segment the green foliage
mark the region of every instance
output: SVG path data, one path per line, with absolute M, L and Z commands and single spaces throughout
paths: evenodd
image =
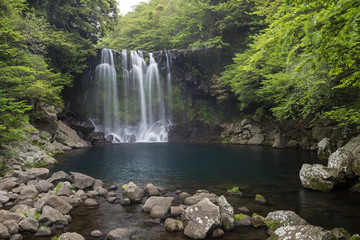
M 360 2 L 355 0 L 317 1 L 288 1 L 278 0 L 272 1 L 258 2 L 254 14 L 266 16 L 265 22 L 270 26 L 260 34 L 253 36 L 253 43 L 249 45 L 247 50 L 236 55 L 234 62 L 222 74 L 220 81 L 229 84 L 240 102 L 240 109 L 252 113 L 256 110 L 254 117 L 259 118 L 261 114 L 259 107 L 264 114 L 270 113 L 277 120 L 301 118 L 319 120 L 322 116 L 332 119 L 343 125 L 354 125 L 359 126 L 359 114 L 360 72 L 359 68 L 360 40 L 359 24 L 360 14 Z
M 152 0 L 147 3 L 142 3 L 136 7 L 134 11 L 121 18 L 115 28 L 115 30 L 108 35 L 100 45 L 116 49 L 140 49 L 150 51 L 176 48 L 180 49 L 189 48 L 210 48 L 214 47 L 219 48 L 228 46 L 231 44 L 239 43 L 243 46 L 243 43 L 237 39 L 245 40 L 248 36 L 250 32 L 262 27 L 258 21 L 254 23 L 257 16 L 250 14 L 255 1 L 237 0 L 197 0 L 193 1 L 183 0 Z

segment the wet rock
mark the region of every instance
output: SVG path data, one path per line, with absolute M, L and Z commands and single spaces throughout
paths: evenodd
M 92 187 L 95 181 L 95 179 L 91 177 L 81 173 L 75 172 L 71 172 L 70 174 L 73 180 L 73 186 L 79 189 L 86 189 Z
M 234 211 L 233 207 L 229 204 L 224 196 L 220 196 L 218 199 L 218 206 L 219 206 L 222 223 L 225 230 L 228 231 L 234 228 Z
M 9 240 L 22 240 L 23 238 L 21 234 L 14 234 L 16 235 L 12 235 Z
M 4 224 L 0 223 L 0 239 L 8 239 L 10 236 L 10 234 L 7 228 Z
M 38 221 L 40 222 L 38 223 L 44 224 L 48 226 L 59 225 L 66 225 L 68 224 L 68 220 L 67 219 L 62 213 L 55 209 L 47 205 L 43 207 L 42 214 Z
M 93 230 L 90 234 L 90 236 L 95 237 L 100 237 L 104 235 L 100 230 Z
M 300 172 L 300 179 L 302 184 L 305 188 L 309 188 L 314 190 L 318 190 L 323 192 L 327 192 L 331 191 L 333 187 L 338 180 L 344 178 L 341 174 L 341 170 L 324 167 L 323 165 L 317 164 L 311 165 L 307 164 L 303 164 L 301 169 Z
M 70 176 L 66 173 L 63 171 L 57 171 L 59 172 L 55 172 L 49 179 L 46 180 L 50 182 L 50 183 L 57 184 L 59 182 L 63 182 L 67 181 L 72 182 L 72 180 Z
M 206 198 L 210 200 L 212 203 L 216 203 L 217 201 L 217 196 L 215 194 L 209 193 L 198 193 L 194 195 L 185 199 L 184 202 L 187 205 L 194 205 Z
M 188 207 L 183 215 L 183 217 L 187 222 L 184 232 L 185 235 L 191 238 L 196 239 L 204 239 L 209 233 L 213 228 L 220 227 L 221 223 L 220 211 L 218 206 L 214 205 L 208 198 L 205 198 L 199 202 L 195 205 Z
M 239 207 L 238 209 L 240 213 L 247 214 L 251 213 L 250 212 L 250 211 L 247 207 L 243 206 L 244 207 Z
M 31 217 L 27 217 L 29 218 L 25 218 L 24 220 L 20 221 L 19 225 L 23 230 L 32 232 L 36 232 L 39 226 L 39 224 L 37 220 Z
M 45 204 L 57 210 L 63 214 L 67 214 L 71 211 L 73 207 L 67 202 L 60 198 L 59 196 L 54 195 L 49 197 L 45 200 Z
M 268 227 L 270 231 L 274 231 L 278 228 L 284 226 L 292 226 L 303 225 L 307 225 L 308 223 L 294 212 L 292 211 L 286 211 L 281 210 L 277 211 L 271 212 L 266 216 L 265 221 L 265 223 L 267 227 Z
M 2 223 L 7 227 L 7 228 L 10 234 L 12 235 L 18 233 L 19 228 L 19 224 L 14 220 L 7 220 Z
M 106 198 L 107 202 L 112 203 L 114 203 L 120 199 L 117 197 L 108 197 Z
M 93 207 L 98 205 L 98 203 L 95 199 L 89 198 L 87 199 L 86 199 L 84 203 L 86 206 Z
M 265 218 L 263 216 L 257 215 L 255 215 L 251 217 L 251 220 L 252 226 L 256 228 L 259 227 L 265 226 Z
M 38 230 L 35 235 L 37 237 L 42 237 L 51 236 L 51 228 L 49 227 L 41 226 Z
M 159 196 L 160 194 L 160 192 L 158 190 L 153 184 L 150 183 L 146 185 L 144 190 L 145 190 L 146 193 L 150 196 Z
M 174 201 L 174 198 L 172 197 L 160 197 L 152 196 L 146 201 L 143 207 L 143 211 L 146 212 L 150 212 L 150 216 L 153 218 L 164 218 L 167 216 L 173 201 Z
M 106 237 L 107 239 L 112 240 L 130 240 L 131 236 L 135 233 L 135 231 L 128 229 L 123 228 L 120 228 L 113 230 L 108 233 Z
M 171 217 L 175 217 L 180 216 L 184 213 L 184 207 L 180 206 L 171 206 L 170 211 L 170 213 Z
M 328 160 L 328 167 L 331 168 L 342 170 L 345 174 L 345 175 L 350 176 L 353 174 L 352 167 L 354 157 L 351 152 L 343 148 L 339 148 L 338 150 L 331 154 Z
M 61 235 L 60 234 L 59 240 L 85 240 L 85 238 L 81 235 L 77 233 L 73 232 L 72 233 L 68 232 L 66 233 L 65 233 Z
M 171 218 L 167 218 L 164 224 L 166 231 L 173 232 L 179 231 L 183 231 L 184 230 L 184 226 L 182 222 L 178 220 Z
M 327 240 L 334 240 L 336 239 L 334 235 L 329 231 L 325 231 L 325 230 L 319 227 L 310 225 L 300 225 L 296 226 L 287 226 L 281 227 L 275 230 L 268 239 L 269 240 L 277 240 L 298 239 L 306 239 Z
M 36 189 L 40 192 L 47 192 L 54 187 L 54 185 L 48 181 L 46 180 L 42 180 L 38 182 L 35 185 Z
M 122 206 L 126 206 L 131 204 L 131 200 L 128 198 L 123 198 L 120 202 L 120 203 Z
M 237 214 L 233 217 L 235 218 L 234 222 L 234 226 L 238 227 L 245 226 L 250 226 L 252 225 L 251 221 L 251 217 L 247 215 L 243 214 Z
M 6 221 L 7 220 L 13 220 L 17 223 L 18 223 L 25 218 L 23 214 L 13 213 L 9 211 L 4 210 L 0 210 L 0 222 L 2 223 Z
M 182 192 L 178 194 L 178 198 L 182 200 L 184 200 L 189 197 L 190 197 L 192 196 L 188 193 L 186 192 Z
M 136 186 L 133 182 L 128 182 L 130 183 L 126 184 L 125 188 L 123 189 L 123 193 L 126 198 L 130 199 L 132 203 L 140 203 L 145 194 L 143 190 Z
M 218 238 L 222 237 L 225 233 L 224 232 L 221 228 L 216 228 L 218 229 L 214 229 L 212 233 L 212 238 Z
M 254 198 L 255 202 L 263 204 L 266 204 L 267 201 L 266 200 L 262 195 L 258 194 L 256 194 L 255 199 Z
M 57 195 L 60 196 L 66 196 L 68 197 L 72 195 L 72 189 L 71 189 L 72 187 L 70 182 L 67 181 L 63 183 L 60 188 L 57 192 Z

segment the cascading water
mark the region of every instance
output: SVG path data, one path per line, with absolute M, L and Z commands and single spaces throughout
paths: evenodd
M 103 49 L 101 55 L 101 63 L 96 67 L 91 90 L 90 94 L 96 99 L 93 113 L 90 118 L 97 130 L 105 133 L 114 143 L 127 142 L 167 142 L 168 138 L 168 131 L 171 124 L 171 86 L 170 63 L 168 52 L 166 52 L 167 70 L 164 78 L 160 73 L 157 62 L 156 62 L 152 53 L 148 55 L 149 60 L 147 64 L 141 51 L 130 51 L 130 55 L 126 50 L 122 50 L 121 55 L 121 62 L 122 70 L 119 81 L 116 74 L 112 49 Z

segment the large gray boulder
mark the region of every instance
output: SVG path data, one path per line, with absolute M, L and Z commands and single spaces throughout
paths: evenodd
M 185 235 L 193 239 L 204 239 L 210 234 L 212 229 L 216 228 L 221 226 L 221 219 L 219 207 L 213 204 L 208 198 L 205 198 L 195 205 L 188 207 L 185 211 L 183 215 L 184 220 L 187 222 L 184 232 Z
M 68 214 L 73 207 L 67 202 L 62 199 L 59 196 L 53 195 L 45 199 L 45 205 L 47 205 L 57 210 L 63 214 Z
M 15 180 L 18 180 L 14 177 L 9 177 L 11 178 L 6 178 L 0 179 L 0 190 L 6 190 L 8 191 L 18 186 L 20 184 Z
M 247 144 L 254 145 L 259 145 L 263 144 L 263 143 L 265 139 L 264 135 L 259 133 L 255 134 L 247 143 Z
M 92 187 L 95 181 L 95 179 L 91 177 L 81 173 L 76 172 L 72 172 L 70 173 L 73 180 L 73 186 L 79 189 L 86 189 Z
M 333 186 L 341 179 L 343 179 L 342 171 L 338 169 L 329 168 L 319 164 L 310 165 L 308 164 L 303 164 L 299 174 L 302 185 L 306 188 L 308 188 L 324 192 L 328 192 L 332 190 Z
M 158 190 L 153 184 L 150 183 L 146 185 L 144 190 L 145 190 L 146 193 L 150 196 L 159 196 L 160 194 L 160 192 Z
M 71 185 L 70 182 L 67 181 L 63 183 L 57 192 L 57 195 L 60 196 L 66 196 L 68 197 L 72 195 Z
M 62 225 L 66 225 L 68 224 L 68 220 L 62 213 L 55 209 L 49 206 L 44 206 L 42 210 L 42 214 L 38 221 L 40 222 L 38 223 L 44 224 L 48 226 L 58 225 L 58 224 Z
M 269 227 L 271 231 L 273 231 L 278 228 L 284 226 L 291 226 L 304 225 L 308 225 L 308 223 L 294 212 L 292 211 L 286 211 L 280 210 L 278 211 L 271 212 L 266 216 L 265 220 L 265 224 Z
M 17 223 L 18 223 L 26 217 L 23 214 L 13 213 L 9 211 L 5 210 L 0 210 L 0 222 L 3 223 L 7 220 L 13 220 Z
M 354 159 L 354 157 L 351 152 L 344 148 L 340 148 L 331 154 L 328 160 L 328 167 L 331 168 L 342 170 L 345 174 L 345 175 L 349 176 L 353 175 L 352 166 Z
M 4 224 L 0 223 L 0 239 L 8 239 L 10 236 L 10 234 L 7 228 Z
M 332 150 L 332 145 L 330 141 L 330 138 L 324 138 L 317 144 L 318 148 L 317 154 L 319 159 L 326 159 L 331 155 L 333 151 Z
M 39 193 L 36 188 L 35 185 L 27 185 L 23 187 L 22 186 L 20 193 L 18 197 L 18 200 L 32 199 L 33 198 Z
M 174 198 L 172 197 L 160 197 L 152 196 L 146 201 L 143 207 L 143 211 L 146 212 L 150 212 L 150 216 L 153 218 L 165 218 L 168 216 L 169 210 L 174 200 Z
M 39 226 L 39 224 L 37 220 L 31 217 L 27 217 L 29 218 L 25 218 L 24 220 L 20 221 L 19 225 L 23 230 L 32 232 L 36 232 Z
M 234 210 L 232 206 L 227 202 L 226 198 L 223 195 L 218 198 L 218 204 L 220 211 L 221 218 L 224 229 L 228 231 L 234 228 Z
M 299 225 L 295 226 L 284 226 L 277 229 L 276 229 L 268 239 L 269 240 L 287 240 L 291 239 L 302 240 L 314 239 L 319 240 L 336 240 L 336 238 L 330 231 L 326 231 L 323 229 L 319 227 L 310 225 Z
M 18 233 L 19 228 L 19 224 L 14 220 L 7 220 L 2 223 L 7 227 L 10 234 L 14 234 Z
M 60 234 L 59 240 L 85 240 L 85 238 L 81 235 L 77 233 L 73 232 L 69 233 L 71 232 L 66 232 L 68 233 L 65 233 L 61 235 Z
M 32 168 L 27 170 L 26 169 L 25 174 L 33 176 L 36 178 L 45 178 L 47 177 L 49 173 L 49 169 L 45 168 Z
M 125 197 L 131 200 L 132 203 L 140 203 L 143 198 L 145 194 L 146 193 L 132 182 L 128 182 L 130 183 L 126 184 L 124 190 L 123 188 L 123 193 L 124 197 Z
M 59 121 L 54 121 L 54 124 L 56 128 L 55 139 L 58 142 L 66 146 L 73 148 L 83 148 L 90 147 L 90 145 L 85 141 L 79 137 L 75 130 L 72 129 L 64 123 L 62 121 L 58 120 Z
M 46 180 L 43 180 L 39 181 L 39 182 L 35 184 L 36 189 L 40 192 L 47 192 L 54 187 L 54 185 L 48 181 Z
M 70 176 L 66 173 L 63 171 L 59 171 L 54 173 L 53 173 L 51 177 L 48 179 L 47 179 L 50 183 L 57 184 L 59 182 L 63 182 L 67 181 L 72 182 L 72 180 Z
M 185 204 L 188 205 L 194 205 L 206 198 L 210 200 L 213 203 L 217 203 L 217 200 L 218 198 L 216 194 L 208 193 L 196 193 L 196 194 L 190 197 L 187 197 L 184 201 Z
M 123 228 L 120 228 L 113 230 L 108 233 L 106 237 L 107 239 L 112 240 L 130 240 L 131 236 L 135 233 L 135 231 L 128 229 Z

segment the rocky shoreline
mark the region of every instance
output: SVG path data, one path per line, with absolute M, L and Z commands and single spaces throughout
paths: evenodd
M 255 228 L 262 228 L 268 232 L 268 239 L 324 239 L 360 239 L 358 234 L 351 235 L 343 228 L 327 230 L 309 224 L 294 212 L 290 211 L 277 211 L 271 212 L 265 217 L 255 214 L 250 215 L 249 210 L 245 207 L 234 209 L 228 202 L 225 195 L 231 194 L 241 198 L 243 194 L 236 188 L 232 189 L 220 196 L 204 190 L 199 190 L 193 195 L 180 191 L 170 192 L 161 187 L 157 187 L 152 184 L 147 184 L 144 189 L 140 188 L 133 182 L 120 186 L 113 185 L 105 187 L 102 181 L 77 172 L 66 173 L 62 171 L 56 172 L 49 177 L 49 170 L 45 168 L 33 168 L 25 171 L 13 170 L 0 179 L 0 211 L 0 239 L 22 239 L 23 235 L 33 234 L 37 237 L 50 237 L 66 227 L 72 220 L 72 211 L 75 206 L 84 205 L 90 209 L 98 206 L 102 197 L 109 203 L 120 206 L 139 205 L 141 210 L 146 213 L 159 224 L 163 225 L 163 231 L 174 232 L 181 232 L 189 238 L 194 239 L 218 238 L 238 228 L 250 227 Z M 58 239 L 71 239 L 78 240 L 93 237 L 102 237 L 108 239 L 156 239 L 150 232 L 145 236 L 133 229 L 120 227 L 107 232 L 102 232 L 95 229 L 87 236 L 69 232 L 61 234 Z M 258 204 L 263 204 L 267 201 L 258 194 L 254 199 Z

